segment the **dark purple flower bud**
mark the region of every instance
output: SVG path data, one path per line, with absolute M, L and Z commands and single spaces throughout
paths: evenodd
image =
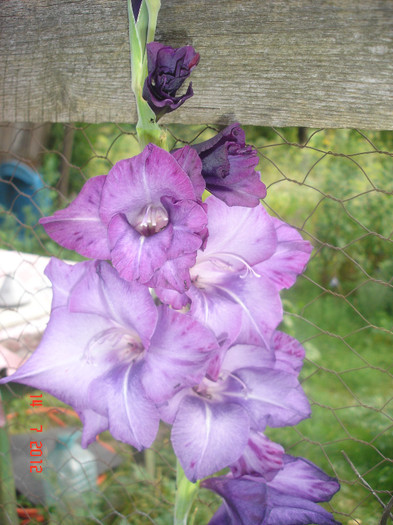
M 142 2 L 142 0 L 131 0 L 132 8 L 133 13 L 135 21 L 136 22 L 138 18 L 140 9 Z
M 245 144 L 245 133 L 237 122 L 226 128 L 209 140 L 192 146 L 198 153 L 202 161 L 202 174 L 206 182 L 206 187 L 211 193 L 225 202 L 228 206 L 241 206 L 254 207 L 258 205 L 260 200 L 266 196 L 266 188 L 260 179 L 260 173 L 255 170 L 258 160 L 258 155 L 253 147 Z
M 148 77 L 146 78 L 143 90 L 143 96 L 151 108 L 155 113 L 158 119 L 162 117 L 165 113 L 175 110 L 193 95 L 192 84 L 190 83 L 185 94 L 181 95 L 175 95 L 184 82 L 189 76 L 193 68 L 198 64 L 200 56 L 191 45 L 175 49 L 156 42 L 152 42 L 146 45 L 147 50 L 148 66 Z

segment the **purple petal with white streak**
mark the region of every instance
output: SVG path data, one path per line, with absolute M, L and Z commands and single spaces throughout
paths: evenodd
M 225 262 L 235 271 L 244 270 L 245 266 L 241 259 L 251 267 L 258 263 L 271 257 L 276 250 L 277 242 L 277 236 L 273 221 L 261 204 L 255 208 L 229 207 L 219 199 L 212 196 L 207 199 L 209 236 L 205 250 L 199 253 L 198 262 L 210 258 L 215 258 Z
M 159 316 L 155 333 L 152 338 L 150 347 L 146 354 L 144 362 L 142 383 L 149 398 L 158 403 L 162 403 L 172 397 L 179 390 L 186 387 L 196 385 L 203 379 L 208 365 L 209 359 L 214 351 L 218 349 L 218 343 L 213 333 L 190 316 L 181 314 L 163 305 L 158 308 Z
M 289 494 L 294 497 L 305 498 L 314 502 L 325 501 L 329 501 L 334 494 L 339 490 L 339 485 L 336 479 L 329 476 L 315 465 L 306 459 L 301 457 L 294 457 L 289 455 L 285 455 L 284 460 L 284 469 L 280 471 L 270 484 L 271 487 L 283 493 Z
M 109 172 L 103 189 L 100 207 L 100 215 L 103 221 L 108 225 L 114 216 L 120 213 L 126 214 L 129 224 L 134 225 L 138 215 L 147 204 L 159 206 L 163 196 L 172 197 L 177 200 L 184 199 L 195 199 L 195 194 L 190 179 L 170 153 L 152 144 L 148 144 L 141 154 L 131 158 L 119 161 Z
M 194 396 L 188 396 L 182 400 L 173 425 L 171 438 L 174 450 L 186 475 L 191 482 L 210 475 L 234 462 L 241 454 L 247 443 L 249 428 L 247 412 L 238 405 L 233 403 L 211 403 L 206 399 Z
M 266 426 L 277 427 L 293 425 L 310 416 L 310 405 L 296 377 L 281 371 L 263 368 L 254 369 L 250 368 L 244 368 L 232 373 L 228 380 L 226 395 L 229 399 L 233 396 L 241 403 L 250 415 L 251 427 L 256 430 L 263 431 Z M 243 397 L 239 396 L 239 385 L 242 385 Z
M 110 433 L 117 439 L 133 446 L 139 450 L 151 446 L 157 434 L 159 423 L 159 415 L 155 404 L 146 397 L 140 379 L 140 364 L 125 366 L 113 367 L 103 376 L 92 382 L 89 386 L 89 405 L 94 410 L 108 419 Z
M 122 214 L 114 216 L 109 225 L 108 232 L 108 237 L 110 242 L 112 263 L 123 279 L 131 281 L 136 279 L 142 283 L 147 283 L 151 278 L 154 273 L 167 259 L 167 252 L 172 241 L 173 233 L 172 227 L 170 224 L 162 231 L 149 237 L 142 236 L 130 226 L 125 216 Z
M 206 186 L 205 181 L 201 173 L 202 169 L 202 162 L 198 154 L 194 149 L 187 145 L 187 146 L 172 152 L 172 156 L 176 159 L 182 169 L 186 172 L 190 179 L 194 189 L 195 193 L 197 199 L 201 199 Z
M 106 175 L 102 175 L 90 179 L 86 182 L 81 191 L 74 201 L 67 208 L 55 212 L 53 216 L 45 217 L 41 218 L 39 222 L 44 228 L 47 234 L 60 245 L 77 252 L 84 256 L 93 258 L 104 259 L 110 259 L 110 254 L 107 237 L 107 230 L 106 226 L 102 221 L 99 215 L 99 208 L 103 187 L 106 180 Z
M 272 341 L 272 348 L 276 357 L 276 361 L 275 368 L 279 369 L 297 376 L 299 373 L 303 365 L 303 360 L 305 355 L 305 351 L 301 344 L 297 340 L 285 333 L 278 331 L 276 331 L 273 336 Z
M 303 272 L 309 260 L 313 246 L 307 241 L 303 240 L 297 230 L 279 219 L 272 217 L 273 223 L 275 227 L 277 236 L 277 247 L 275 253 L 268 259 L 258 264 L 254 269 L 259 273 L 267 276 L 274 282 L 278 289 L 289 288 L 295 283 L 297 276 Z
M 154 301 L 147 287 L 135 282 L 128 282 L 121 279 L 115 269 L 105 262 L 98 261 L 89 263 L 85 276 L 75 285 L 70 294 L 69 307 L 70 311 L 82 313 L 92 313 L 112 319 L 122 326 L 135 331 L 141 339 L 144 347 L 148 347 L 150 339 L 155 330 L 158 315 Z

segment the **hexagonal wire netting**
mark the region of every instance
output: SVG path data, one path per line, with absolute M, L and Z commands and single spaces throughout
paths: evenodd
M 304 456 L 341 481 L 341 490 L 326 507 L 343 523 L 350 525 L 383 524 L 392 519 L 393 486 L 392 377 L 393 249 L 392 245 L 393 133 L 293 128 L 282 129 L 246 127 L 247 142 L 253 144 L 260 154 L 260 172 L 269 192 L 264 202 L 268 212 L 297 228 L 315 247 L 307 269 L 292 288 L 282 294 L 285 311 L 283 330 L 300 340 L 306 349 L 306 360 L 301 374 L 302 384 L 312 404 L 312 417 L 292 428 L 270 430 L 269 436 L 283 444 L 290 454 Z M 2 388 L 4 413 L 0 456 L 3 483 L 1 508 L 9 523 L 36 523 L 171 524 L 175 482 L 175 463 L 170 447 L 168 428 L 162 427 L 153 453 L 137 453 L 131 448 L 113 440 L 106 432 L 84 453 L 78 445 L 80 421 L 72 410 L 46 394 L 13 386 Z M 16 368 L 36 349 L 48 319 L 52 291 L 43 272 L 50 256 L 79 261 L 78 256 L 56 245 L 37 224 L 38 218 L 66 205 L 89 177 L 107 173 L 115 161 L 135 155 L 138 151 L 134 125 L 109 124 L 96 125 L 74 124 L 11 124 L 0 127 L 0 196 L 1 212 L 0 291 L 0 358 L 4 375 Z M 169 126 L 173 147 L 204 140 L 218 131 L 213 126 Z M 200 491 L 190 523 L 207 524 L 219 501 L 207 491 Z M 74 457 L 72 487 L 53 489 L 65 464 L 71 464 Z M 44 465 L 44 473 L 30 473 L 31 465 Z M 76 499 L 66 500 L 63 491 L 74 491 Z M 39 441 L 43 452 L 30 452 Z M 14 512 L 16 486 L 17 519 Z M 14 475 L 9 469 L 12 456 Z

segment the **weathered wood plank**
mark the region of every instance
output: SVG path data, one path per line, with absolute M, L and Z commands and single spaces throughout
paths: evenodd
M 241 0 L 163 0 L 156 40 L 175 46 L 191 44 L 201 53 L 201 63 L 193 73 L 195 96 L 177 111 L 165 117 L 166 122 L 191 123 L 224 123 L 237 120 L 245 124 L 320 127 L 356 127 L 372 129 L 393 129 L 393 2 L 389 0 Z M 135 122 L 136 114 L 131 91 L 126 0 L 0 0 L 0 121 L 40 121 Z

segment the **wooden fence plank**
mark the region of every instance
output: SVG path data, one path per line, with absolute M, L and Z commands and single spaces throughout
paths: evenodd
M 182 123 L 225 123 L 239 121 L 243 123 L 269 126 L 356 127 L 367 129 L 393 129 L 393 0 L 254 0 L 163 0 L 156 40 L 175 46 L 191 44 L 201 53 L 201 62 L 192 75 L 195 96 L 177 111 L 166 116 L 162 121 Z M 125 0 L 0 0 L 0 121 L 39 121 L 136 122 L 136 113 L 130 86 L 127 9 Z

